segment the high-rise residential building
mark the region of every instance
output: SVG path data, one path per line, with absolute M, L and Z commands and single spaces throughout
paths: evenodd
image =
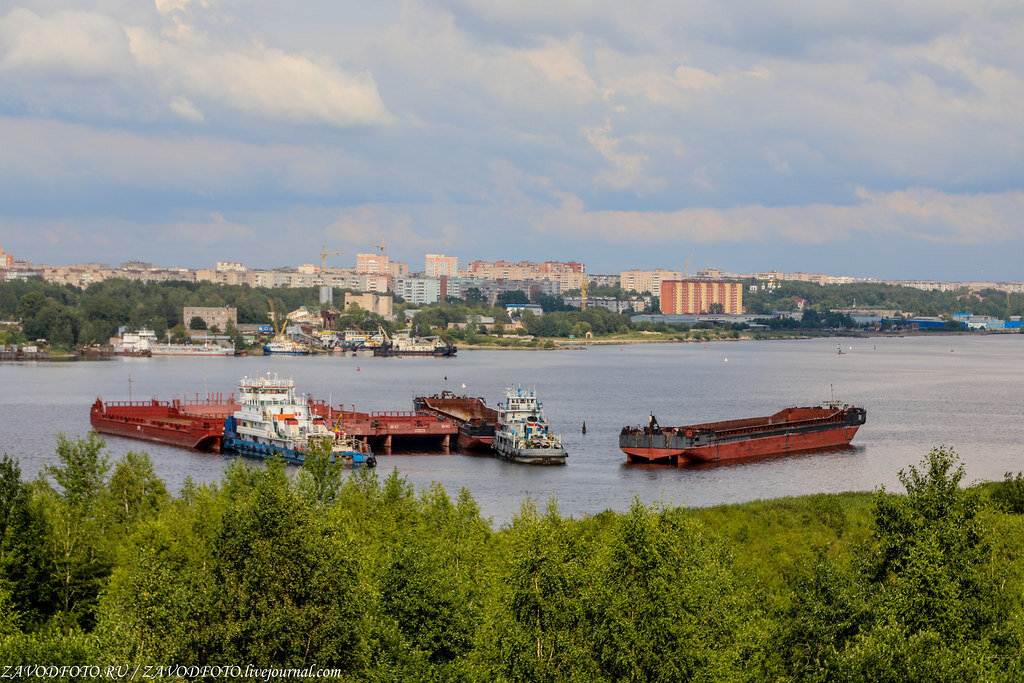
M 683 276 L 682 272 L 662 269 L 653 270 L 629 270 L 620 272 L 619 285 L 623 291 L 632 291 L 643 293 L 659 294 L 661 290 L 661 282 L 668 280 L 681 280 Z
M 13 267 L 14 258 L 12 254 L 6 254 L 3 248 L 0 248 L 0 266 L 8 268 Z
M 379 274 L 386 275 L 390 274 L 389 259 L 386 255 L 371 253 L 357 254 L 356 261 L 356 272 L 366 274 Z
M 660 297 L 660 309 L 663 314 L 704 314 L 712 312 L 713 304 L 720 304 L 724 314 L 739 314 L 743 313 L 742 300 L 742 283 L 736 282 L 687 279 L 689 280 L 665 280 L 661 282 Z
M 570 279 L 575 275 L 585 272 L 584 264 L 576 262 L 545 262 L 541 263 L 527 262 L 514 262 L 497 261 L 493 262 L 475 261 L 470 263 L 467 275 L 471 277 L 495 280 L 501 279 L 508 280 L 549 280 L 562 281 L 567 275 Z
M 458 261 L 458 257 L 448 257 L 442 254 L 426 254 L 425 259 L 425 275 L 428 277 L 439 277 L 443 276 L 452 277 L 457 277 Z

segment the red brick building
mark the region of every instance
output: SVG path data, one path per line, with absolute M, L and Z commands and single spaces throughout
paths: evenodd
M 660 309 L 663 314 L 696 314 L 709 313 L 713 304 L 721 304 L 723 314 L 743 314 L 742 295 L 742 283 L 717 280 L 690 280 L 666 280 L 661 282 Z

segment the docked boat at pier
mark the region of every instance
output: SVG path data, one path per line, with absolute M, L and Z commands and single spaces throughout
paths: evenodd
M 146 328 L 133 333 L 125 333 L 112 347 L 115 355 L 136 356 L 153 356 L 164 355 L 202 357 L 220 357 L 235 356 L 234 346 L 230 344 L 224 345 L 208 341 L 198 344 L 187 343 L 181 344 L 158 342 L 155 332 Z
M 314 352 L 310 346 L 284 338 L 276 338 L 262 347 L 265 355 L 309 355 Z
M 332 432 L 325 418 L 313 414 L 308 398 L 297 399 L 293 379 L 268 375 L 263 377 L 243 378 L 239 384 L 239 409 L 225 420 L 222 450 L 260 458 L 280 458 L 287 462 L 300 465 L 304 463 L 308 452 L 319 443 L 329 443 L 332 459 L 337 465 L 354 468 L 375 466 L 376 461 L 366 442 Z
M 374 356 L 455 356 L 457 352 L 457 347 L 446 340 L 435 337 L 427 337 L 397 336 L 391 337 L 381 326 L 379 333 L 382 339 L 381 344 L 373 349 Z
M 631 463 L 662 463 L 678 465 L 791 454 L 848 445 L 866 419 L 866 411 L 862 408 L 829 401 L 819 406 L 786 408 L 770 416 L 662 428 L 652 413 L 646 426 L 627 426 L 620 431 L 619 445 Z
M 435 414 L 453 421 L 458 425 L 459 431 L 457 443 L 458 447 L 464 449 L 481 449 L 490 450 L 492 445 L 499 414 L 497 410 L 488 407 L 482 398 L 457 395 L 453 392 L 446 390 L 430 396 L 418 396 L 413 399 L 413 410 Z
M 519 463 L 545 465 L 562 465 L 566 463 L 567 455 L 559 436 L 550 433 L 549 426 L 542 413 L 542 405 L 536 398 L 535 389 L 507 388 L 505 402 L 498 404 L 498 420 L 493 439 L 492 447 L 499 458 Z

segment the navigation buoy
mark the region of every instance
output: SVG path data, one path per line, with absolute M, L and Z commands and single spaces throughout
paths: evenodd
M 357 365 L 356 371 L 360 371 L 360 367 L 358 366 Z
M 583 420 L 582 430 L 582 434 L 586 434 L 587 432 L 586 422 L 584 421 Z

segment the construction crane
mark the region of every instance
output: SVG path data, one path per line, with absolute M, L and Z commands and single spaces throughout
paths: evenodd
M 386 258 L 386 242 L 383 236 L 380 244 L 370 243 L 369 245 L 377 248 L 381 250 L 381 255 Z
M 694 248 L 691 252 L 691 253 L 687 259 L 686 259 L 684 267 L 685 269 L 685 276 L 689 278 L 689 264 L 694 254 L 695 250 Z
M 272 300 L 268 299 L 268 303 L 269 305 L 271 322 L 274 329 L 275 334 L 275 338 L 280 338 L 282 335 L 281 327 L 278 321 L 277 315 L 275 311 L 274 305 Z
M 331 255 L 335 255 L 344 254 L 344 251 L 327 251 L 325 245 L 322 245 L 321 258 L 321 268 L 320 273 L 322 278 L 326 268 L 326 256 Z
M 586 310 L 587 306 L 587 280 L 586 273 L 581 273 L 581 311 Z

